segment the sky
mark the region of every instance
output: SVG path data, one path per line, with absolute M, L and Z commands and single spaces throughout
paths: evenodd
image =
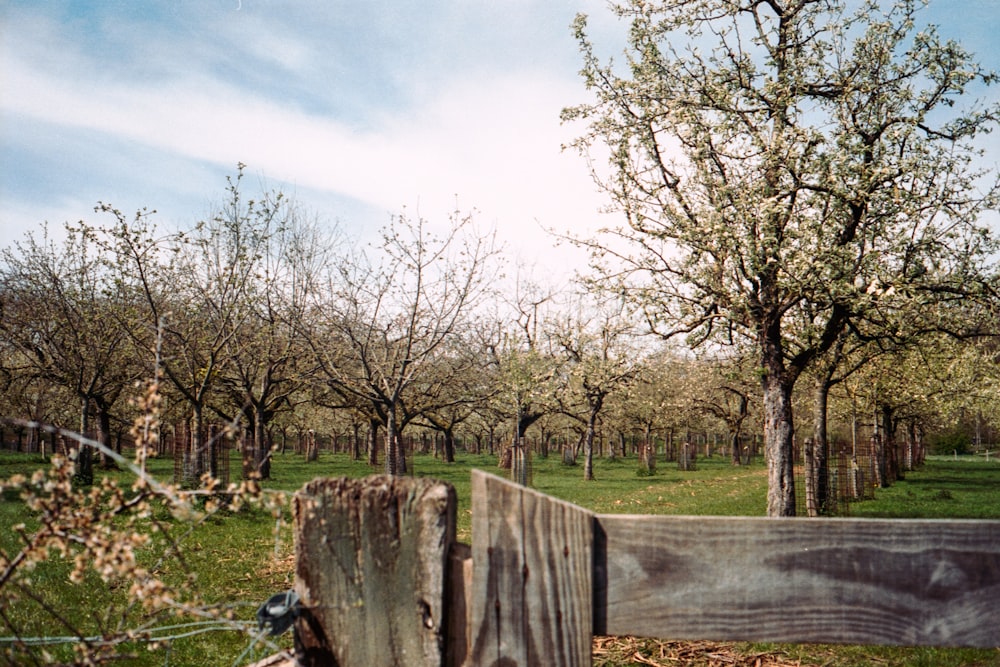
M 155 208 L 160 225 L 183 228 L 209 216 L 225 195 L 226 178 L 243 162 L 252 187 L 281 188 L 307 210 L 356 238 L 369 238 L 395 214 L 405 212 L 443 223 L 449 212 L 474 210 L 481 227 L 494 227 L 509 256 L 539 272 L 583 266 L 584 256 L 544 231 L 582 233 L 613 222 L 598 211 L 607 202 L 597 191 L 582 157 L 561 147 L 583 129 L 560 124 L 560 109 L 586 100 L 580 54 L 569 27 L 577 12 L 589 14 L 592 40 L 610 54 L 622 51 L 625 31 L 600 0 L 0 0 L 0 247 L 6 247 L 29 231 L 79 220 L 110 222 L 92 211 L 99 200 L 126 212 Z M 1000 0 L 933 0 L 925 17 L 978 54 L 981 62 L 1000 71 L 1000 48 L 993 38 L 1000 25 Z M 1000 155 L 991 149 L 990 165 L 1000 164 Z

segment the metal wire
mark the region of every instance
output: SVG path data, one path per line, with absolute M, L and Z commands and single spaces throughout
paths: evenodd
M 216 631 L 228 631 L 249 632 L 255 627 L 255 623 L 243 621 L 216 620 L 214 621 L 198 621 L 187 623 L 164 626 L 160 626 L 137 632 L 134 641 L 145 642 L 171 641 Z M 0 636 L 0 644 L 20 644 L 28 646 L 41 646 L 84 642 L 94 644 L 104 644 L 108 643 L 102 635 L 88 637 L 76 636 L 22 637 Z M 165 631 L 186 630 L 176 634 L 159 634 Z

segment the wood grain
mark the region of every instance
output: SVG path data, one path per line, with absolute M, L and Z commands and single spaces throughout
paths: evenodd
M 472 476 L 473 545 L 454 544 L 455 494 L 449 485 L 424 479 L 376 477 L 360 480 L 316 480 L 296 494 L 297 585 L 306 608 L 296 625 L 297 659 L 303 665 L 590 665 L 593 633 L 685 639 L 989 647 L 1000 646 L 1000 521 L 805 519 L 599 515 L 474 469 Z
M 338 665 L 342 667 L 381 665 L 442 665 L 444 660 L 447 557 L 455 535 L 455 491 L 449 484 L 426 479 L 378 476 L 362 479 L 323 479 L 310 482 L 294 498 L 296 545 L 296 589 L 303 601 L 304 612 L 296 624 L 297 650 L 305 665 Z
M 590 512 L 474 469 L 472 475 L 473 535 L 473 579 L 470 614 L 471 626 L 471 665 L 561 665 L 576 666 L 590 663 L 592 627 L 592 574 L 593 516 Z
M 469 664 L 470 638 L 471 627 L 469 613 L 472 602 L 472 588 L 473 564 L 470 545 L 455 543 L 451 548 L 448 561 L 448 587 L 447 617 L 448 629 L 446 645 L 446 657 L 445 666 L 450 667 L 458 667 Z
M 789 519 L 598 515 L 596 521 L 595 632 L 602 634 L 633 634 L 663 638 L 871 644 L 1000 647 L 1000 521 Z

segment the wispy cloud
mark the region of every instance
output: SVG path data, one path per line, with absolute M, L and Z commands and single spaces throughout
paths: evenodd
M 551 75 L 545 68 L 497 70 L 483 77 L 483 67 L 457 63 L 451 77 L 423 78 L 434 90 L 422 90 L 419 77 L 408 83 L 408 105 L 373 101 L 364 121 L 321 112 L 331 91 L 314 91 L 314 102 L 275 97 L 273 79 L 285 76 L 290 89 L 303 86 L 310 68 L 340 67 L 312 60 L 333 50 L 291 40 L 286 32 L 266 30 L 260 20 L 218 16 L 206 18 L 217 40 L 207 54 L 203 35 L 177 35 L 172 42 L 157 34 L 141 35 L 141 26 L 118 25 L 128 36 L 119 40 L 118 48 L 144 48 L 155 67 L 101 70 L 100 59 L 70 41 L 57 53 L 27 48 L 7 54 L 4 70 L 5 89 L 19 91 L 1 101 L 5 116 L 27 123 L 78 129 L 118 146 L 134 145 L 165 154 L 169 160 L 189 159 L 231 169 L 240 160 L 268 178 L 306 190 L 360 201 L 375 210 L 392 211 L 417 206 L 428 216 L 439 216 L 457 205 L 477 208 L 512 241 L 534 240 L 533 250 L 550 244 L 538 225 L 565 228 L 593 217 L 598 200 L 580 161 L 558 149 L 566 133 L 559 128 L 558 110 L 578 94 L 574 83 Z M 21 41 L 37 44 L 39 36 L 52 40 L 60 28 L 39 19 L 22 32 Z M 242 60 L 273 70 L 257 74 L 261 87 L 254 86 L 254 76 L 225 77 L 224 72 Z M 76 155 L 80 162 L 115 159 L 104 151 Z M 404 64 L 397 62 L 379 75 L 404 79 Z M 93 164 L 94 168 L 114 173 L 114 164 Z M 150 179 L 158 180 L 156 164 L 150 164 Z
M 209 201 L 222 197 L 223 178 L 241 161 L 270 182 L 294 190 L 305 205 L 358 231 L 373 228 L 404 206 L 436 219 L 456 206 L 479 209 L 484 223 L 496 225 L 511 247 L 540 262 L 554 252 L 540 226 L 581 231 L 597 226 L 602 203 L 579 157 L 559 150 L 577 129 L 559 126 L 559 110 L 586 97 L 578 76 L 579 56 L 567 27 L 576 11 L 590 12 L 595 41 L 612 52 L 623 47 L 622 26 L 607 12 L 604 0 L 515 0 L 473 4 L 464 0 L 287 2 L 274 0 L 81 3 L 58 0 L 42 3 L 8 0 L 0 9 L 0 246 L 42 220 L 57 222 L 85 217 L 99 198 L 127 207 L 151 206 L 178 223 L 203 216 Z M 970 0 L 970 11 L 979 23 L 966 33 L 977 51 L 987 31 L 981 15 L 994 15 L 993 0 Z

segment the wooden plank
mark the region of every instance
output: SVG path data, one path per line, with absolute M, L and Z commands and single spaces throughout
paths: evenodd
M 455 543 L 449 554 L 447 623 L 448 627 L 446 646 L 446 667 L 460 667 L 469 663 L 470 627 L 469 610 L 471 606 L 473 564 L 470 545 Z
M 590 664 L 592 629 L 592 574 L 593 516 L 590 512 L 474 469 L 472 473 L 473 541 L 472 547 L 473 573 L 471 608 L 471 665 L 576 666 Z
M 632 634 L 662 638 L 868 644 L 1000 647 L 1000 521 L 790 519 L 598 515 L 595 521 L 595 632 L 599 634 Z
M 296 587 L 305 607 L 296 624 L 297 652 L 303 665 L 338 665 L 342 667 L 381 665 L 442 665 L 444 660 L 446 562 L 455 534 L 456 493 L 450 485 L 428 479 L 376 476 L 363 479 L 321 479 L 308 483 L 294 498 L 296 546 Z

